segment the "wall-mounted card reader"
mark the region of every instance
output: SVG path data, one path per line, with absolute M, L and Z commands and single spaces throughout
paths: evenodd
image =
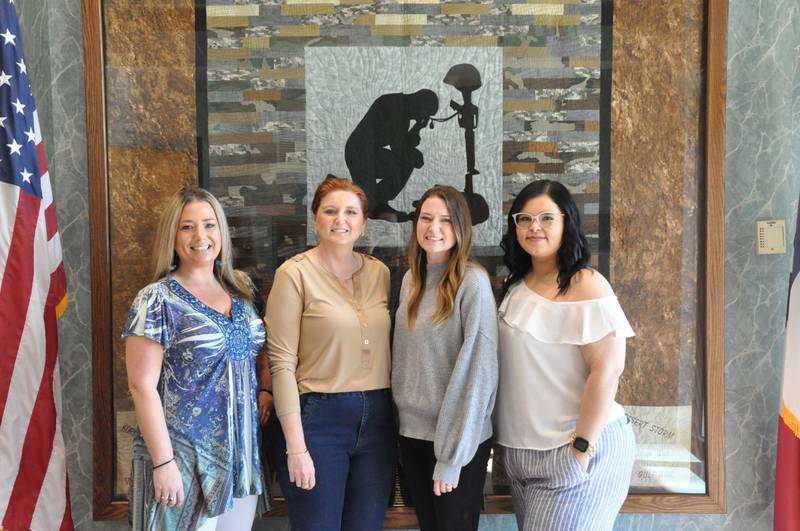
M 771 220 L 757 221 L 757 254 L 779 254 L 786 253 L 785 220 Z

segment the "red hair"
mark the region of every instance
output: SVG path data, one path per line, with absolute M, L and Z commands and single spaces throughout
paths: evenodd
M 312 213 L 316 215 L 318 209 L 322 201 L 328 194 L 338 191 L 346 191 L 355 194 L 359 200 L 364 218 L 367 218 L 368 208 L 368 200 L 362 188 L 349 179 L 341 178 L 328 174 L 325 179 L 320 183 L 315 192 L 311 206 Z

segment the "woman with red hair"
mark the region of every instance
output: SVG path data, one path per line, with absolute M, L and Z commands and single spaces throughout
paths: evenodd
M 284 436 L 277 444 L 277 476 L 287 501 L 293 531 L 382 530 L 393 484 L 396 459 L 396 443 L 390 391 L 390 319 L 388 309 L 390 280 L 388 268 L 375 258 L 352 250 L 366 227 L 368 207 L 364 192 L 350 180 L 329 176 L 317 189 L 311 205 L 313 225 L 319 237 L 319 245 L 286 261 L 276 272 L 265 318 L 268 338 L 268 360 L 272 379 L 276 411 Z

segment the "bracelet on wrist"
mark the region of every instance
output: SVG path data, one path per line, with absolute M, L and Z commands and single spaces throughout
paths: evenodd
M 164 466 L 174 461 L 174 455 L 173 457 L 166 461 L 158 465 L 154 465 L 153 468 L 153 470 L 155 470 Z
M 300 456 L 305 454 L 308 453 L 308 449 L 307 448 L 301 452 L 289 452 L 287 449 L 286 454 L 288 456 Z
M 261 388 L 260 387 L 259 392 L 265 392 L 271 395 L 273 395 L 273 393 L 271 389 L 267 388 Z

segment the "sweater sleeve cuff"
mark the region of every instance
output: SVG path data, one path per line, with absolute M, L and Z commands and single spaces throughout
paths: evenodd
M 456 465 L 452 465 L 441 461 L 437 461 L 434 470 L 432 480 L 439 480 L 457 487 L 460 475 L 461 467 Z
M 279 371 L 272 375 L 273 394 L 277 417 L 281 417 L 288 414 L 301 412 L 298 389 L 294 374 L 287 371 Z

